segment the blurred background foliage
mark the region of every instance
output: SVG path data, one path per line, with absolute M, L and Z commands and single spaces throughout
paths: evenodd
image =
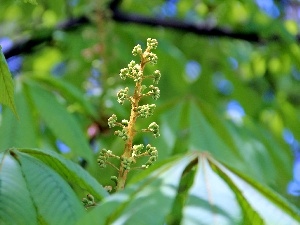
M 216 159 L 261 183 L 268 186 L 291 202 L 299 206 L 300 184 L 300 125 L 300 77 L 299 18 L 300 2 L 295 0 L 266 1 L 210 0 L 195 1 L 189 0 L 155 0 L 151 1 L 135 0 L 113 1 L 89 0 L 67 0 L 62 2 L 43 0 L 37 0 L 35 4 L 16 1 L 1 0 L 0 15 L 0 42 L 14 78 L 16 105 L 20 120 L 16 119 L 9 109 L 2 107 L 1 112 L 0 135 L 0 150 L 12 147 L 38 148 L 54 150 L 83 166 L 104 185 L 111 185 L 110 176 L 116 174 L 112 169 L 100 170 L 96 164 L 97 154 L 102 147 L 121 154 L 124 143 L 113 135 L 113 130 L 108 129 L 107 119 L 113 112 L 120 118 L 128 118 L 130 105 L 120 106 L 116 100 L 116 91 L 125 86 L 133 86 L 133 83 L 121 81 L 117 73 L 133 59 L 131 52 L 134 45 L 141 44 L 144 48 L 147 37 L 158 39 L 158 65 L 146 68 L 148 73 L 158 68 L 163 75 L 160 83 L 161 97 L 156 103 L 157 107 L 153 118 L 138 121 L 138 128 L 145 128 L 149 122 L 156 121 L 160 125 L 161 137 L 155 140 L 150 136 L 137 136 L 136 143 L 153 144 L 159 151 L 159 162 L 172 156 L 190 151 L 207 151 Z

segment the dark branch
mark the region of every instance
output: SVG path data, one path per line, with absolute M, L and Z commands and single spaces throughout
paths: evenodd
M 38 32 L 41 33 L 33 37 L 20 40 L 19 42 L 14 43 L 14 44 L 11 48 L 4 50 L 4 54 L 7 59 L 13 56 L 25 53 L 29 53 L 33 51 L 35 47 L 39 46 L 40 44 L 47 43 L 51 42 L 53 38 L 52 36 L 53 32 L 58 30 L 67 31 L 73 30 L 78 28 L 84 24 L 86 24 L 90 22 L 87 17 L 83 16 L 82 17 L 76 18 L 72 18 L 57 25 L 56 28 L 49 30 L 45 30 Z
M 167 19 L 148 17 L 143 16 L 135 14 L 127 14 L 117 11 L 113 12 L 113 20 L 125 23 L 130 23 L 146 25 L 153 26 L 159 26 L 167 28 L 170 28 L 186 32 L 194 33 L 200 36 L 224 37 L 228 38 L 239 39 L 252 42 L 259 42 L 261 37 L 256 33 L 245 33 L 233 32 L 229 30 L 218 28 L 211 28 L 199 25 L 193 24 L 195 23 L 190 23 L 175 19 Z
M 131 23 L 152 26 L 157 26 L 174 29 L 180 31 L 193 33 L 200 36 L 211 37 L 220 37 L 236 39 L 252 42 L 262 43 L 264 41 L 281 40 L 281 38 L 276 36 L 271 37 L 267 40 L 262 38 L 260 34 L 252 32 L 253 33 L 234 32 L 230 30 L 222 28 L 212 28 L 205 26 L 176 19 L 167 19 L 151 17 L 146 17 L 141 15 L 135 14 L 128 14 L 123 12 L 119 10 L 121 2 L 121 0 L 115 0 L 110 3 L 109 7 L 111 11 L 111 16 L 113 20 L 123 23 Z M 70 19 L 57 25 L 56 28 L 45 32 L 41 35 L 33 37 L 26 39 L 14 44 L 11 49 L 7 49 L 4 53 L 5 57 L 7 58 L 24 53 L 28 53 L 33 51 L 35 47 L 43 43 L 48 43 L 52 41 L 52 35 L 54 31 L 59 30 L 68 31 L 73 30 L 85 24 L 90 23 L 89 19 L 83 15 L 82 17 Z M 300 36 L 296 36 L 296 40 L 300 43 Z

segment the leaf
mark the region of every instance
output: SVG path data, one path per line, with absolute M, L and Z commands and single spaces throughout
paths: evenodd
M 84 96 L 76 87 L 65 81 L 61 79 L 51 77 L 47 76 L 36 76 L 33 78 L 39 82 L 42 82 L 48 85 L 49 85 L 56 90 L 65 98 L 80 105 L 82 110 L 89 116 L 95 119 L 97 118 L 97 113 L 90 103 Z
M 25 224 L 72 225 L 76 223 L 79 217 L 83 216 L 85 212 L 83 205 L 70 186 L 66 181 L 70 181 L 84 188 L 100 200 L 109 194 L 100 186 L 96 180 L 92 177 L 82 168 L 76 164 L 65 159 L 55 152 L 44 152 L 33 149 L 11 149 L 1 153 L 0 155 L 0 224 Z
M 37 214 L 35 210 L 35 207 L 32 201 L 30 193 L 27 187 L 26 181 L 24 179 L 21 168 L 17 161 L 6 152 L 2 152 L 0 155 L 0 224 L 14 224 L 16 225 L 31 224 L 33 225 L 38 224 L 37 218 Z
M 24 3 L 30 3 L 34 5 L 38 5 L 39 4 L 35 1 L 37 0 L 24 0 Z
M 44 164 L 38 160 L 30 156 L 23 153 L 17 152 L 11 150 L 11 153 L 15 154 L 15 158 L 19 160 L 21 168 L 28 190 L 32 196 L 32 200 L 37 209 L 37 212 L 42 219 L 48 224 L 55 224 L 60 225 L 74 224 L 77 219 L 84 214 L 84 209 L 81 203 L 71 188 L 55 171 Z
M 64 179 L 73 184 L 79 186 L 91 194 L 96 198 L 100 200 L 109 195 L 104 188 L 98 183 L 94 177 L 93 177 L 85 170 L 77 164 L 71 161 L 66 159 L 60 155 L 55 152 L 51 151 L 42 151 L 35 149 L 18 149 L 18 151 L 25 153 L 41 161 L 46 165 L 50 167 L 63 177 Z
M 61 225 L 74 224 L 85 212 L 81 202 L 68 184 L 59 174 L 39 160 L 25 153 L 22 153 L 14 149 L 11 149 L 1 154 L 0 175 L 0 200 L 0 220 L 4 224 L 36 224 Z
M 61 140 L 72 149 L 73 152 L 78 156 L 84 157 L 88 162 L 92 162 L 93 158 L 93 153 L 89 146 L 84 134 L 81 129 L 78 123 L 75 119 L 72 114 L 67 111 L 64 106 L 59 103 L 54 95 L 50 92 L 41 88 L 39 85 L 34 83 L 35 82 L 30 82 L 29 88 L 29 92 L 32 98 L 33 102 L 37 109 L 39 114 L 46 124 L 51 130 L 56 137 Z
M 180 177 L 184 169 L 188 164 L 191 157 L 180 158 L 178 156 L 175 160 L 177 163 L 177 167 L 170 167 L 170 164 L 164 164 L 152 173 L 148 174 L 144 179 L 121 192 L 115 194 L 107 198 L 97 207 L 90 213 L 79 221 L 78 224 L 137 224 L 141 225 L 145 224 L 163 224 L 164 218 L 172 206 L 173 201 L 176 195 L 176 190 L 179 184 L 179 179 L 172 179 L 175 177 Z
M 8 108 L 3 109 L 2 115 L 4 119 L 1 121 L 0 128 L 0 151 L 5 150 L 12 147 L 24 147 L 24 146 L 33 148 L 38 146 L 37 139 L 37 133 L 36 126 L 33 114 L 33 110 L 31 108 L 27 94 L 28 94 L 23 87 L 21 83 L 20 83 L 16 92 L 16 106 L 19 110 L 19 120 L 15 120 L 13 115 Z
M 257 182 L 242 174 L 237 171 L 227 168 L 216 161 L 212 159 L 209 159 L 210 163 L 216 170 L 216 171 L 232 187 L 232 184 L 234 184 L 234 189 L 232 190 L 238 189 L 243 197 L 251 208 L 256 211 L 266 224 L 299 224 L 300 218 L 299 210 L 287 202 L 281 197 L 277 194 L 266 187 Z
M 291 224 L 295 225 L 300 223 L 299 211 L 282 198 L 266 187 L 215 160 L 209 153 L 198 152 L 194 152 L 175 157 L 159 163 L 148 170 L 137 175 L 133 179 L 123 191 L 108 197 L 89 213 L 79 220 L 80 224 L 187 224 L 196 225 L 200 224 L 204 225 L 217 224 L 227 225 L 236 224 L 271 224 L 276 224 L 280 225 Z
M 190 103 L 190 112 L 189 116 L 190 120 L 190 134 L 189 149 L 193 151 L 195 150 L 202 149 L 208 151 L 215 156 L 215 157 L 223 162 L 234 164 L 237 168 L 242 166 L 240 162 L 241 160 L 240 156 L 236 153 L 234 149 L 228 147 L 227 145 L 215 130 L 213 126 L 209 123 L 197 105 L 192 101 Z M 197 126 L 194 125 L 197 124 Z
M 212 168 L 209 164 L 205 155 L 203 153 L 203 157 L 199 155 L 197 169 L 193 185 L 191 187 L 188 191 L 188 198 L 183 211 L 182 224 L 240 224 L 243 217 L 243 224 L 253 224 L 260 225 L 262 221 L 255 211 L 251 208 L 238 189 L 233 185 L 227 185 L 231 182 L 229 179 L 227 184 L 221 177 L 216 175 Z M 249 213 L 251 217 L 249 220 Z
M 2 51 L 2 47 L 0 45 L 0 103 L 6 105 L 12 110 L 16 117 L 18 117 L 14 100 L 14 90 L 12 76 L 10 72 L 5 58 Z

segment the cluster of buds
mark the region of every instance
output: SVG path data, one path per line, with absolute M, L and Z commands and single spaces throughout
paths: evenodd
M 152 116 L 154 112 L 154 110 L 156 106 L 155 104 L 146 104 L 141 106 L 140 105 L 137 109 L 138 113 L 138 117 L 139 116 L 143 118 L 146 118 Z
M 148 130 L 153 133 L 153 135 L 155 138 L 160 136 L 159 130 L 159 126 L 154 122 L 153 122 L 148 126 Z
M 128 98 L 128 93 L 129 89 L 127 86 L 125 89 L 121 89 L 117 94 L 118 99 L 117 101 L 122 105 L 123 105 L 125 100 Z
M 116 130 L 114 133 L 115 135 L 119 137 L 123 140 L 126 141 L 128 138 L 127 130 L 128 124 L 129 123 L 128 120 L 123 119 L 121 123 L 117 122 L 117 117 L 114 113 L 111 117 L 109 117 L 108 121 L 108 125 L 110 128 L 118 126 L 122 128 L 121 130 Z
M 146 153 L 150 156 L 147 162 L 143 165 L 142 166 L 143 168 L 147 168 L 153 164 L 157 159 L 158 155 L 158 151 L 157 151 L 156 147 L 154 147 L 149 144 L 146 147 Z
M 144 145 L 142 144 L 138 144 L 140 145 L 134 145 L 132 148 L 132 157 L 134 158 L 139 157 L 141 153 L 144 148 Z
M 132 55 L 140 57 L 140 64 L 132 60 L 126 68 L 121 69 L 119 75 L 122 80 L 129 78 L 135 82 L 135 89 L 129 92 L 129 88 L 126 87 L 117 92 L 117 100 L 122 106 L 127 99 L 131 105 L 131 113 L 129 121 L 124 119 L 119 122 L 117 117 L 114 113 L 108 120 L 108 125 L 110 128 L 115 127 L 121 127 L 113 133 L 125 141 L 124 154 L 118 158 L 120 162 L 119 174 L 117 179 L 119 184 L 128 176 L 123 172 L 131 169 L 137 158 L 144 156 L 150 157 L 146 163 L 142 168 L 147 168 L 154 163 L 157 159 L 158 154 L 156 148 L 148 144 L 145 149 L 144 144 L 133 145 L 133 138 L 136 133 L 135 124 L 138 117 L 143 118 L 147 118 L 153 115 L 154 110 L 156 106 L 155 104 L 149 104 L 139 105 L 141 98 L 150 96 L 156 101 L 160 96 L 160 92 L 159 88 L 153 85 L 158 83 L 161 77 L 161 74 L 159 70 L 155 70 L 153 74 L 147 75 L 144 74 L 144 68 L 147 63 L 156 64 L 158 58 L 156 54 L 151 51 L 157 48 L 158 43 L 156 39 L 147 38 L 147 47 L 145 51 L 143 51 L 141 45 L 136 45 L 132 51 Z M 105 167 L 106 164 L 109 157 L 117 157 L 110 151 L 103 148 L 100 152 L 98 159 L 98 163 L 100 167 Z M 152 122 L 147 129 L 142 129 L 141 132 L 151 132 L 155 138 L 160 136 L 159 131 L 159 126 L 154 122 Z M 152 79 L 154 83 L 147 87 L 141 83 L 146 79 Z M 130 93 L 134 93 L 131 96 Z
M 97 161 L 98 165 L 102 168 L 105 168 L 106 166 L 107 159 L 109 158 L 109 154 L 108 154 L 106 149 L 102 149 L 99 154 Z
M 115 135 L 119 137 L 123 140 L 126 141 L 128 138 L 128 136 L 126 128 L 125 127 L 121 130 L 118 130 L 114 132 Z
M 121 156 L 121 167 L 126 170 L 130 170 L 131 169 L 131 165 L 134 163 L 134 159 L 131 157 L 128 158 L 124 157 Z
M 94 198 L 91 194 L 87 194 L 87 197 L 82 199 L 82 202 L 86 208 L 93 206 L 97 205 L 96 204 Z
M 108 150 L 104 148 L 104 149 L 101 150 L 97 159 L 97 164 L 98 162 L 99 167 L 104 168 L 105 168 L 108 162 L 107 162 L 109 158 L 115 158 L 119 159 L 119 156 L 114 155 L 111 150 Z
M 149 87 L 150 91 L 145 95 L 149 95 L 152 96 L 153 99 L 156 100 L 160 97 L 160 92 L 159 88 L 152 85 L 150 85 Z
M 120 78 L 124 80 L 128 77 L 128 78 L 132 78 L 136 83 L 144 78 L 143 75 L 142 71 L 140 70 L 141 68 L 139 64 L 137 64 L 133 59 L 128 65 L 128 67 L 120 70 Z

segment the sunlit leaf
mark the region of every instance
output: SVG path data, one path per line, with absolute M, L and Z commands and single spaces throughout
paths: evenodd
M 117 193 L 107 198 L 96 208 L 81 219 L 79 224 L 91 223 L 106 224 L 161 224 L 165 223 L 170 224 L 201 224 L 205 225 L 216 224 L 258 224 L 299 224 L 300 220 L 299 211 L 283 199 L 268 188 L 241 174 L 223 165 L 217 161 L 208 153 L 196 152 L 172 158 L 158 164 L 143 173 L 136 176 L 130 183 L 124 191 Z M 181 200 L 182 207 L 177 208 L 172 206 L 175 201 L 178 207 L 178 196 Z M 187 181 L 183 180 L 188 176 Z M 175 215 L 173 210 L 177 210 Z M 194 175 L 189 176 L 190 172 Z

